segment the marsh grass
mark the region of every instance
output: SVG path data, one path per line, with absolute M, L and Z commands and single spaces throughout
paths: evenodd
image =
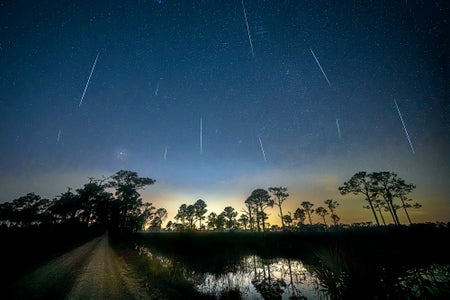
M 301 260 L 310 272 L 317 278 L 319 289 L 327 294 L 332 299 L 346 299 L 357 296 L 363 299 L 381 299 L 387 296 L 401 298 L 406 295 L 411 296 L 413 293 L 406 279 L 400 284 L 402 278 L 410 278 L 408 271 L 417 266 L 429 266 L 435 264 L 446 266 L 450 265 L 450 247 L 441 241 L 449 240 L 449 228 L 434 228 L 423 226 L 414 226 L 410 227 L 358 228 L 353 230 L 316 232 L 276 232 L 262 233 L 240 232 L 178 232 L 144 233 L 136 234 L 130 242 L 149 251 L 159 257 L 165 257 L 173 263 L 168 272 L 160 262 L 154 260 L 145 269 L 150 273 L 149 278 L 154 281 L 160 280 L 161 286 L 170 285 L 175 291 L 179 286 L 189 290 L 195 283 L 190 275 L 203 273 L 220 274 L 232 271 L 246 255 L 257 255 L 263 259 L 284 258 Z M 449 295 L 447 289 L 450 278 L 443 282 L 429 284 L 434 290 L 435 298 Z M 416 282 L 415 290 L 420 290 L 420 286 Z M 266 291 L 264 284 L 260 286 L 262 291 Z M 223 292 L 233 295 L 233 290 Z

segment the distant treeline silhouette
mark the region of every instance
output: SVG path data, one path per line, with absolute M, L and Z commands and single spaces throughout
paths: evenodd
M 88 227 L 95 227 L 124 232 L 140 230 L 154 214 L 152 204 L 143 202 L 138 191 L 149 185 L 154 184 L 155 180 L 144 177 L 139 177 L 136 172 L 121 170 L 108 178 L 100 179 L 90 178 L 83 188 L 77 189 L 74 193 L 70 187 L 63 193 L 52 200 L 42 198 L 38 195 L 31 193 L 9 202 L 0 205 L 0 225 L 8 227 L 27 227 L 45 225 L 78 225 L 82 224 Z
M 69 187 L 67 191 L 51 200 L 42 198 L 38 195 L 31 193 L 0 205 L 0 227 L 19 227 L 23 228 L 48 224 L 74 224 L 120 231 L 131 232 L 147 229 L 159 231 L 168 215 L 166 208 L 156 209 L 151 203 L 143 202 L 139 191 L 146 187 L 155 183 L 154 179 L 139 176 L 136 172 L 121 170 L 111 176 L 101 179 L 89 178 L 89 182 L 81 188 L 74 191 Z M 166 230 L 176 231 L 209 230 L 219 231 L 224 230 L 264 231 L 315 229 L 325 229 L 329 227 L 325 217 L 330 217 L 332 227 L 343 226 L 336 212 L 339 203 L 331 198 L 324 201 L 325 206 L 314 208 L 314 204 L 308 201 L 301 202 L 299 207 L 292 213 L 283 214 L 283 203 L 290 197 L 286 187 L 270 187 L 266 189 L 255 189 L 245 201 L 240 214 L 232 206 L 227 206 L 218 214 L 212 211 L 207 215 L 207 203 L 201 199 L 190 205 L 182 204 L 172 221 L 167 222 Z M 396 174 L 391 172 L 358 172 L 348 181 L 338 188 L 342 195 L 350 194 L 363 195 L 368 204 L 363 208 L 371 209 L 377 225 L 386 225 L 384 213 L 390 215 L 394 224 L 401 225 L 397 211 L 402 209 L 411 225 L 413 223 L 407 209 L 422 207 L 417 203 L 411 205 L 408 195 L 416 185 L 407 183 Z M 267 209 L 278 207 L 281 226 L 269 224 Z M 313 224 L 312 219 L 314 213 L 322 220 L 324 224 Z M 370 221 L 352 225 L 371 225 Z
M 340 218 L 336 212 L 339 203 L 335 200 L 329 198 L 323 202 L 327 207 L 321 206 L 314 208 L 314 204 L 308 201 L 301 202 L 299 207 L 292 213 L 283 214 L 283 204 L 289 196 L 286 187 L 269 187 L 268 190 L 262 189 L 255 189 L 245 201 L 245 207 L 239 216 L 237 211 L 232 206 L 226 206 L 220 214 L 213 212 L 206 216 L 207 210 L 205 201 L 200 199 L 191 205 L 182 204 L 174 218 L 177 222 L 168 221 L 166 228 L 170 230 L 182 231 L 187 230 L 236 230 L 265 231 L 269 228 L 273 230 L 321 230 L 328 227 L 326 216 L 330 216 L 333 227 L 345 225 L 339 224 Z M 363 207 L 372 210 L 377 225 L 380 225 L 379 217 L 382 221 L 383 225 L 387 225 L 383 212 L 390 214 L 394 224 L 400 225 L 397 210 L 402 209 L 406 215 L 408 222 L 412 224 L 411 218 L 408 212 L 408 208 L 421 208 L 420 203 L 410 204 L 411 199 L 406 196 L 415 188 L 415 184 L 408 184 L 396 174 L 391 172 L 374 172 L 369 174 L 365 172 L 358 172 L 342 186 L 338 188 L 342 195 L 352 193 L 356 195 L 362 194 L 369 205 Z M 271 225 L 267 223 L 268 217 L 267 208 L 278 207 L 279 212 L 278 216 L 281 221 L 281 228 L 277 225 Z M 319 216 L 324 224 L 313 224 L 312 217 L 313 213 Z M 371 221 L 352 225 L 364 226 L 371 225 Z M 307 218 L 309 224 L 305 223 Z

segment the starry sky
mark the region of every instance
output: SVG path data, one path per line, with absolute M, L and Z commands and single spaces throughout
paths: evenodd
M 65 191 L 67 186 L 79 189 L 91 177 L 109 176 L 123 168 L 154 179 L 156 183 L 142 192 L 144 200 L 168 209 L 170 219 L 182 203 L 192 204 L 198 199 L 206 200 L 208 210 L 219 212 L 228 204 L 240 210 L 253 189 L 286 185 L 290 194 L 284 209 L 292 212 L 305 200 L 324 207 L 323 201 L 332 197 L 340 203 L 337 213 L 344 223 L 372 221 L 371 212 L 362 208 L 366 203 L 359 197 L 340 195 L 337 188 L 359 171 L 392 171 L 417 187 L 410 196 L 424 207 L 411 213 L 413 221 L 450 221 L 450 158 L 449 1 L 389 1 L 349 0 L 343 1 L 245 0 L 221 1 L 205 0 L 113 1 L 19 1 L 0 1 L 0 202 L 10 201 L 31 191 L 51 199 Z M 404 121 L 405 131 L 396 107 L 396 103 Z M 274 209 L 271 223 L 278 223 Z

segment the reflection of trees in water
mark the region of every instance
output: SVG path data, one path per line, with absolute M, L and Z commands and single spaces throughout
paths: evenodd
M 247 256 L 243 257 L 238 264 L 228 267 L 226 272 L 222 274 L 196 272 L 186 267 L 182 260 L 177 260 L 163 256 L 157 255 L 147 248 L 139 246 L 136 248 L 141 255 L 145 255 L 148 259 L 148 272 L 152 274 L 152 279 L 156 276 L 170 279 L 172 281 L 188 281 L 196 286 L 197 290 L 204 294 L 216 296 L 218 298 L 229 298 L 230 296 L 246 298 L 280 299 L 284 296 L 290 299 L 307 299 L 303 296 L 302 289 L 313 291 L 313 279 L 301 261 L 286 259 L 269 259 L 261 258 L 255 255 Z
M 142 255 L 147 256 L 147 282 L 162 281 L 171 285 L 175 288 L 188 285 L 194 290 L 204 295 L 214 296 L 218 299 L 282 299 L 305 299 L 309 298 L 320 299 L 343 299 L 354 298 L 367 299 L 403 298 L 411 299 L 416 298 L 425 299 L 441 297 L 450 295 L 450 265 L 436 265 L 416 267 L 396 261 L 387 262 L 373 257 L 369 260 L 365 257 L 340 247 L 328 247 L 315 251 L 315 259 L 311 260 L 306 264 L 299 260 L 282 258 L 269 259 L 251 255 L 242 257 L 239 261 L 235 260 L 229 261 L 230 265 L 218 272 L 216 267 L 210 265 L 210 272 L 203 267 L 199 269 L 192 268 L 186 259 L 175 259 L 170 257 L 158 255 L 147 248 L 138 246 L 136 250 Z
M 286 259 L 265 259 L 254 255 L 243 257 L 240 263 L 236 268 L 234 272 L 230 272 L 220 275 L 207 274 L 202 284 L 198 285 L 198 289 L 204 293 L 220 297 L 225 292 L 234 292 L 239 291 L 240 297 L 255 299 L 261 298 L 266 299 L 280 299 L 284 296 L 290 299 L 306 299 L 301 290 L 307 290 L 311 293 L 314 293 L 312 276 L 306 269 L 301 261 Z
M 262 295 L 264 299 L 281 299 L 282 296 L 286 287 L 286 283 L 284 278 L 278 278 L 274 276 L 273 272 L 275 267 L 271 269 L 271 265 L 274 265 L 275 260 L 267 259 L 261 259 L 261 264 L 259 270 L 255 272 L 254 277 L 253 275 L 252 283 L 257 291 Z M 256 262 L 255 264 L 255 271 L 256 269 Z
M 282 278 L 289 278 L 286 289 L 288 292 L 290 299 L 307 299 L 302 294 L 300 288 L 300 284 L 305 282 L 310 275 L 306 269 L 300 261 L 291 261 L 291 259 L 282 259 L 282 263 L 280 265 L 280 274 Z

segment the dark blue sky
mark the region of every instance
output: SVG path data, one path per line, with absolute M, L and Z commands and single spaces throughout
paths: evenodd
M 358 171 L 392 171 L 418 186 L 412 197 L 424 206 L 415 216 L 421 220 L 449 220 L 450 190 L 447 183 L 450 172 L 449 1 L 244 1 L 254 55 L 250 45 L 241 1 L 163 1 L 0 1 L 0 175 L 1 201 L 10 201 L 30 191 L 52 198 L 70 186 L 78 188 L 91 176 L 108 176 L 123 168 L 156 179 L 157 183 L 144 193 L 146 200 L 168 208 L 171 215 L 181 203 L 192 203 L 202 197 L 214 211 L 229 205 L 239 208 L 254 188 L 285 185 L 291 192 L 288 206 L 293 210 L 302 200 L 318 204 L 330 197 L 340 201 L 344 221 L 371 219 L 369 212 L 362 209 L 363 201 L 340 196 L 336 188 Z M 394 99 L 400 109 L 414 149 L 413 153 L 396 109 Z M 98 58 L 81 105 L 80 100 L 97 54 Z M 200 118 L 203 122 L 202 155 L 200 151 Z M 313 56 L 313 51 L 329 80 L 330 86 Z

